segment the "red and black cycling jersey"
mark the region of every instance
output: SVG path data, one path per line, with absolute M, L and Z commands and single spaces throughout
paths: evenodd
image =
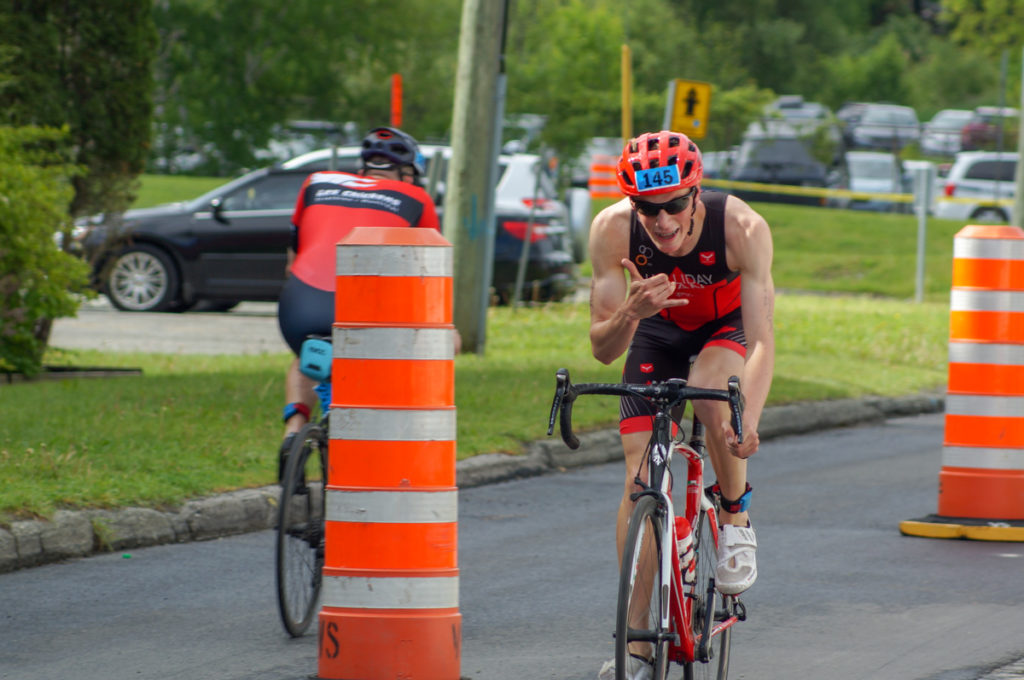
M 689 304 L 662 310 L 659 314 L 686 330 L 694 330 L 739 308 L 741 300 L 741 278 L 739 272 L 730 270 L 726 258 L 725 229 L 725 207 L 727 195 L 722 193 L 702 191 L 701 198 L 705 206 L 704 224 L 696 246 L 687 254 L 681 257 L 670 256 L 658 249 L 636 217 L 635 212 L 631 214 L 629 256 L 644 279 L 660 273 L 666 274 L 677 285 L 672 299 L 689 298 Z
M 438 217 L 432 200 L 423 188 L 403 181 L 365 177 L 334 171 L 315 172 L 307 177 L 298 195 L 292 221 L 295 237 L 292 244 L 296 254 L 291 269 L 292 275 L 310 286 L 327 291 L 334 291 L 336 276 L 336 244 L 356 226 L 440 228 Z

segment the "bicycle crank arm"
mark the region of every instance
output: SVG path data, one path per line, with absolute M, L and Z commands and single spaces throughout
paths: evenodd
M 656 643 L 667 642 L 677 644 L 679 643 L 679 638 L 677 634 L 672 632 L 665 632 L 659 633 L 654 631 L 644 630 L 638 630 L 630 628 L 627 632 L 627 639 L 630 641 L 639 641 Z

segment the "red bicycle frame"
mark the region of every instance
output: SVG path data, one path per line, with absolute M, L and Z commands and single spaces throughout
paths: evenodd
M 693 592 L 701 583 L 684 587 L 678 552 L 675 548 L 675 530 L 674 521 L 670 521 L 671 525 L 672 565 L 670 591 L 670 615 L 678 640 L 669 643 L 668 650 L 669 659 L 676 663 L 689 663 L 706 660 L 698 658 L 697 650 L 703 635 L 694 633 L 694 611 L 697 594 Z M 704 512 L 708 515 L 715 547 L 719 545 L 719 531 L 715 508 L 705 501 L 705 494 L 703 486 L 703 461 L 701 455 L 689 445 L 677 444 L 673 448 L 683 453 L 686 459 L 687 473 L 684 507 L 684 515 L 690 523 L 692 532 L 697 530 L 702 504 L 705 504 Z M 726 619 L 713 625 L 709 637 L 713 638 L 738 622 L 740 618 L 734 613 Z M 688 567 L 692 570 L 696 570 L 696 559 Z M 714 593 L 707 606 L 714 607 Z

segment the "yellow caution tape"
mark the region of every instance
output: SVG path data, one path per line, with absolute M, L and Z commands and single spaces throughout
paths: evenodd
M 719 179 L 704 179 L 701 185 L 719 188 L 755 191 L 766 193 L 807 196 L 818 196 L 824 198 L 849 198 L 853 200 L 875 200 L 893 203 L 914 203 L 914 195 L 909 193 L 872 193 L 830 188 L 743 182 Z M 937 201 L 967 204 L 979 204 L 983 207 L 990 206 L 1011 206 L 1015 203 L 1013 198 L 1000 199 L 945 197 L 945 196 L 936 197 Z

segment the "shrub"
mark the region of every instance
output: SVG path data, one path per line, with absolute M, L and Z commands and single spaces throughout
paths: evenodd
M 57 247 L 54 235 L 61 231 L 67 240 L 72 226 L 68 211 L 73 194 L 71 179 L 78 171 L 65 157 L 61 151 L 67 132 L 51 128 L 0 126 L 0 371 L 16 371 L 31 375 L 40 371 L 52 319 L 76 314 L 79 301 L 75 293 L 87 293 L 88 267 L 84 262 Z

